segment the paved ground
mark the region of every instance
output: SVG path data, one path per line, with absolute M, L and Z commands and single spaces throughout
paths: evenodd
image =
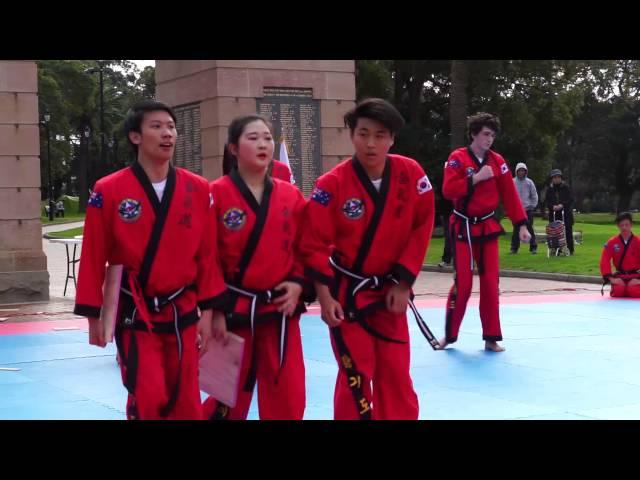
M 432 352 L 409 314 L 412 340 L 412 374 L 421 405 L 420 419 L 613 419 L 640 418 L 640 351 L 637 347 L 640 336 L 640 301 L 616 300 L 600 296 L 598 285 L 503 277 L 501 281 L 501 316 L 507 352 L 500 354 L 483 352 L 477 304 L 477 280 L 458 342 L 445 352 Z M 72 315 L 75 288 L 70 284 L 66 297 L 62 295 L 66 271 L 64 246 L 42 240 L 52 281 L 51 302 L 0 308 L 0 419 L 123 419 L 125 394 L 116 364 L 113 344 L 103 350 L 87 345 L 86 320 Z M 307 378 L 307 419 L 330 419 L 332 415 L 332 393 L 337 369 L 330 347 L 327 329 L 318 316 L 317 306 L 301 319 Z M 415 286 L 418 308 L 436 335 L 443 334 L 445 298 L 452 281 L 451 274 L 422 272 Z M 254 401 L 249 418 L 259 418 Z M 71 224 L 47 228 L 59 230 L 77 226 Z

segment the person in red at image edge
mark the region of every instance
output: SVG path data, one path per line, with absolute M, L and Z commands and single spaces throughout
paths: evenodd
M 363 101 L 345 115 L 345 125 L 349 128 L 355 154 L 319 178 L 305 211 L 300 247 L 305 263 L 307 277 L 313 278 L 321 308 L 321 316 L 330 328 L 332 345 L 339 368 L 334 392 L 334 419 L 417 419 L 420 409 L 410 374 L 410 348 L 406 309 L 412 294 L 411 288 L 422 266 L 433 230 L 435 210 L 433 189 L 423 169 L 415 160 L 399 155 L 388 154 L 396 134 L 404 124 L 403 118 L 392 105 L 381 99 L 369 99 Z
M 444 168 L 443 195 L 454 203 L 454 210 L 450 218 L 450 232 L 454 257 L 454 283 L 448 296 L 446 313 L 445 336 L 440 342 L 441 349 L 456 341 L 472 288 L 473 264 L 475 260 L 480 278 L 480 314 L 486 349 L 498 352 L 505 350 L 497 342 L 502 340 L 499 312 L 499 263 L 498 236 L 503 235 L 504 231 L 494 214 L 501 198 L 507 215 L 519 231 L 520 240 L 527 244 L 531 238 L 527 228 L 527 216 L 514 185 L 508 165 L 504 157 L 490 149 L 501 126 L 498 117 L 487 113 L 479 113 L 468 118 L 469 146 L 457 149 L 450 154 Z
M 212 328 L 212 307 L 223 308 L 226 297 L 224 279 L 211 265 L 216 260 L 216 227 L 213 204 L 207 180 L 188 171 L 171 165 L 177 136 L 175 115 L 169 107 L 159 102 L 145 101 L 133 106 L 125 121 L 125 133 L 136 154 L 135 163 L 97 181 L 88 203 L 74 312 L 89 318 L 89 343 L 104 347 L 108 339 L 100 315 L 103 299 L 102 287 L 105 276 L 105 264 L 120 265 L 124 268 L 115 334 L 124 385 L 128 391 L 127 419 L 200 419 L 202 415 L 198 378 L 198 341 L 202 352 L 206 351 Z
M 272 159 L 271 163 L 267 170 L 268 174 L 273 178 L 279 179 L 292 184 L 295 184 L 291 170 L 286 164 L 276 159 Z M 223 158 L 223 175 L 228 175 L 233 168 L 237 167 L 237 160 L 230 152 L 228 144 L 225 144 Z
M 619 235 L 611 237 L 605 244 L 601 255 L 600 270 L 603 277 L 603 289 L 607 282 L 611 284 L 610 297 L 627 297 L 640 298 L 640 240 L 632 232 L 633 219 L 631 213 L 623 212 L 617 216 L 615 221 L 620 231 Z M 612 274 L 611 263 L 613 262 L 616 272 Z
M 258 407 L 260 419 L 277 420 L 302 420 L 305 407 L 305 372 L 299 324 L 300 316 L 305 310 L 302 297 L 308 298 L 313 293 L 305 281 L 302 263 L 298 259 L 296 242 L 305 201 L 299 189 L 287 182 L 267 175 L 273 154 L 274 146 L 270 123 L 258 114 L 235 119 L 229 127 L 228 152 L 237 159 L 227 175 L 211 183 L 211 190 L 215 200 L 220 260 L 231 298 L 226 318 L 218 312 L 214 313 L 213 337 L 219 341 L 226 341 L 227 329 L 245 338 L 245 352 L 242 364 L 237 403 L 232 409 L 210 397 L 204 403 L 204 419 L 246 419 L 256 383 L 258 390 Z

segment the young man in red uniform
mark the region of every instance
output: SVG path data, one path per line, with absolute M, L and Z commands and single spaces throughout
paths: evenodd
M 600 269 L 604 284 L 611 283 L 611 288 L 610 296 L 615 297 L 629 297 L 640 298 L 640 240 L 631 232 L 633 219 L 631 213 L 625 212 L 617 216 L 616 223 L 620 231 L 619 235 L 613 236 L 605 243 L 600 262 Z M 616 271 L 612 273 L 611 264 L 612 260 Z
M 387 154 L 404 122 L 398 111 L 389 103 L 380 99 L 367 99 L 345 115 L 345 124 L 349 127 L 355 154 L 318 179 L 311 198 L 306 207 L 300 247 L 305 263 L 307 276 L 314 280 L 321 308 L 322 319 L 329 325 L 334 353 L 339 366 L 334 397 L 334 419 L 418 419 L 419 406 L 410 375 L 410 349 L 406 309 L 412 293 L 411 288 L 422 266 L 433 229 L 434 219 L 434 191 L 422 167 L 412 158 Z
M 502 340 L 499 313 L 499 261 L 498 236 L 505 234 L 503 229 L 494 215 L 501 198 L 507 215 L 518 229 L 521 241 L 526 243 L 530 241 L 530 235 L 527 229 L 527 217 L 514 185 L 508 165 L 501 155 L 490 149 L 500 128 L 499 117 L 486 113 L 480 113 L 468 119 L 468 127 L 471 143 L 469 147 L 459 148 L 451 153 L 444 167 L 443 196 L 454 203 L 454 209 L 450 219 L 450 231 L 454 261 L 454 284 L 450 291 L 447 303 L 445 336 L 440 342 L 440 348 L 444 349 L 447 345 L 456 341 L 472 288 L 474 259 L 477 266 L 480 279 L 480 314 L 486 349 L 498 352 L 505 350 L 497 342 Z
M 214 335 L 216 339 L 226 336 L 227 328 L 245 339 L 245 350 L 236 405 L 231 409 L 210 397 L 204 403 L 204 418 L 209 419 L 246 420 L 256 383 L 260 420 L 302 420 L 305 408 L 305 372 L 299 323 L 301 313 L 305 311 L 301 298 L 304 290 L 311 291 L 303 277 L 303 267 L 298 255 L 296 242 L 305 201 L 299 189 L 289 183 L 268 175 L 270 164 L 287 166 L 273 159 L 274 142 L 269 123 L 260 115 L 249 115 L 234 120 L 229 127 L 229 153 L 237 159 L 229 173 L 211 183 L 218 234 L 218 250 L 230 297 L 226 317 L 214 312 Z
M 198 336 L 202 351 L 206 350 L 212 327 L 211 308 L 223 308 L 226 288 L 219 271 L 210 267 L 217 259 L 213 202 L 206 179 L 170 164 L 177 136 L 174 112 L 167 106 L 156 101 L 144 101 L 132 108 L 125 122 L 125 132 L 137 155 L 135 164 L 98 180 L 88 202 L 75 308 L 73 312 L 89 318 L 89 343 L 103 347 L 110 339 L 100 318 L 106 263 L 124 267 L 115 334 L 121 365 L 123 382 L 128 391 L 127 414 L 128 419 L 200 419 L 202 414 L 198 381 Z

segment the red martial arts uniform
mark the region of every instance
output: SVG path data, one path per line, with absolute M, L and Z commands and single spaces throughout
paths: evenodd
M 640 298 L 640 285 L 629 285 L 629 281 L 635 278 L 640 280 L 640 239 L 632 234 L 627 243 L 625 243 L 621 235 L 613 236 L 605 243 L 601 258 L 600 267 L 601 274 L 605 283 L 609 283 L 610 278 L 614 277 L 624 280 L 624 285 L 612 285 L 610 295 L 613 297 L 629 297 Z M 611 265 L 612 260 L 617 272 L 612 274 Z
M 299 190 L 288 183 L 267 176 L 262 201 L 259 205 L 236 169 L 229 174 L 211 183 L 211 189 L 215 202 L 220 260 L 231 298 L 227 315 L 227 329 L 245 338 L 245 354 L 243 359 L 237 404 L 231 410 L 211 397 L 204 402 L 204 417 L 210 419 L 246 419 L 251 402 L 254 386 L 257 380 L 259 414 L 261 419 L 302 420 L 305 408 L 305 374 L 299 323 L 301 313 L 305 311 L 302 296 L 294 316 L 285 319 L 271 300 L 279 293 L 273 290 L 283 281 L 292 281 L 308 287 L 304 281 L 302 263 L 297 260 L 296 241 L 305 201 Z M 255 297 L 255 316 L 251 318 L 253 297 Z
M 473 263 L 475 259 L 480 279 L 480 314 L 483 332 L 483 339 L 487 341 L 501 341 L 502 337 L 499 315 L 499 250 L 497 237 L 504 234 L 503 228 L 495 217 L 495 211 L 501 198 L 507 215 L 512 220 L 515 229 L 527 224 L 527 216 L 514 185 L 508 165 L 502 156 L 491 150 L 487 151 L 484 162 L 479 161 L 469 147 L 457 149 L 451 153 L 444 169 L 443 196 L 454 203 L 454 211 L 450 218 L 450 234 L 453 247 L 455 276 L 448 298 L 445 329 L 446 341 L 451 344 L 456 341 L 472 288 L 473 270 Z M 473 185 L 472 176 L 485 165 L 491 165 L 494 177 Z
M 217 256 L 214 210 L 207 180 L 181 168 L 170 167 L 162 200 L 160 201 L 142 167 L 136 162 L 132 167 L 125 168 L 98 181 L 88 203 L 75 307 L 75 314 L 90 317 L 99 317 L 103 301 L 102 287 L 105 276 L 105 263 L 124 266 L 115 337 L 121 361 L 123 382 L 129 393 L 127 411 L 128 419 L 200 419 L 202 415 L 198 382 L 197 322 L 199 318 L 197 309 L 224 308 L 225 290 L 224 279 L 210 268 Z
M 330 287 L 333 296 L 344 307 L 345 319 L 339 326 L 331 329 L 332 345 L 339 367 L 334 396 L 334 419 L 417 419 L 419 407 L 409 370 L 410 362 L 409 334 L 406 313 L 394 314 L 386 309 L 385 296 L 395 281 L 401 280 L 412 286 L 421 268 L 432 233 L 434 221 L 434 195 L 430 182 L 419 164 L 412 159 L 398 155 L 388 155 L 379 191 L 375 187 L 358 160 L 354 158 L 344 161 L 318 179 L 311 199 L 307 204 L 300 247 L 305 263 L 307 276 Z
M 290 169 L 286 164 L 273 158 L 271 168 L 271 174 L 272 178 L 280 179 L 288 183 L 295 184 L 294 178 Z

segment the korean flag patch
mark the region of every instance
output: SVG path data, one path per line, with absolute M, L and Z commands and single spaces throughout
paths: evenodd
M 418 194 L 422 195 L 423 194 L 431 190 L 432 190 L 432 186 L 426 174 L 423 177 L 418 180 L 417 184 L 417 188 Z
M 501 166 L 501 174 L 505 174 L 509 172 L 509 168 L 507 164 L 505 163 L 504 162 Z

